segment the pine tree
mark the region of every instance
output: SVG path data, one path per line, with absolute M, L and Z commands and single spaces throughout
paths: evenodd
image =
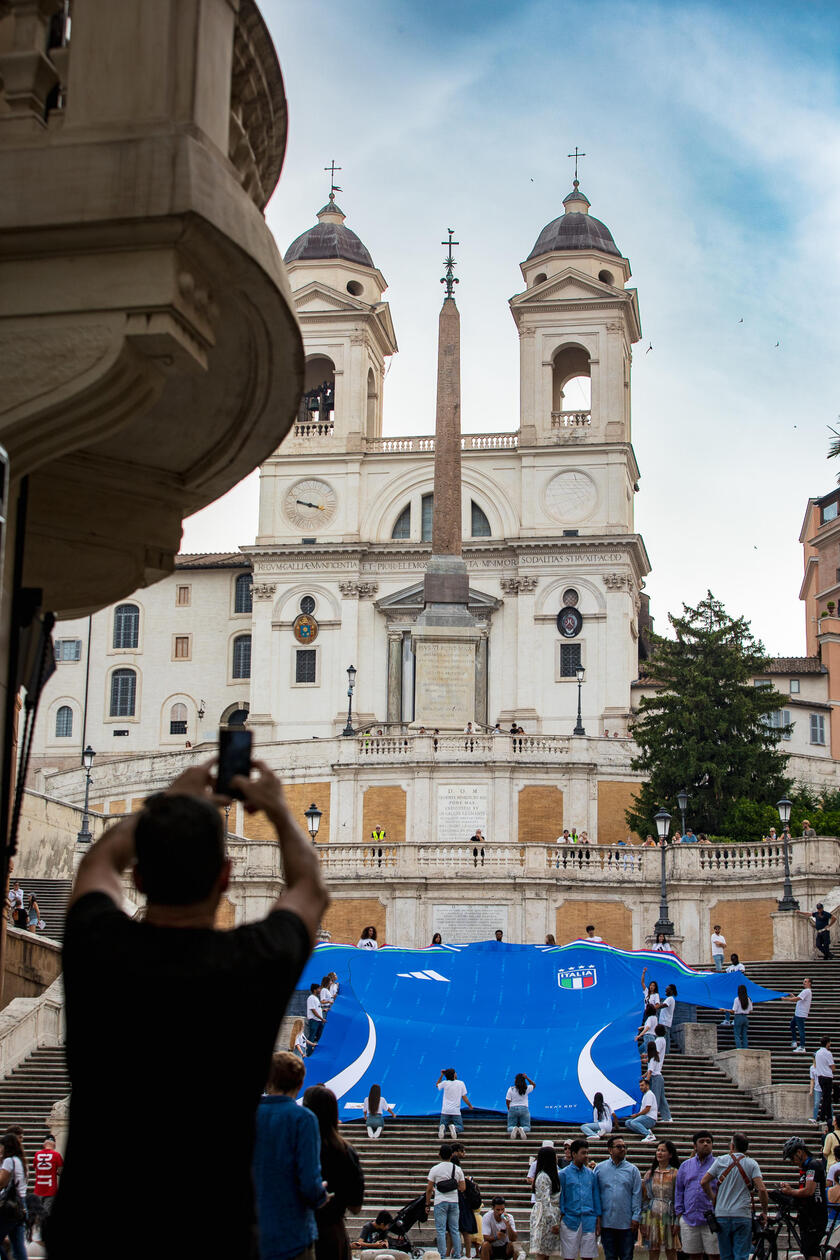
M 782 707 L 785 699 L 771 687 L 756 687 L 752 679 L 766 670 L 769 663 L 761 643 L 756 641 L 745 618 L 732 619 L 711 592 L 694 608 L 684 604 L 682 616 L 668 615 L 675 638 L 654 635 L 648 674 L 658 691 L 641 701 L 632 734 L 640 751 L 632 766 L 648 776 L 625 820 L 638 834 L 656 833 L 653 816 L 661 806 L 672 814 L 672 827 L 680 824 L 676 799 L 683 787 L 690 794 L 686 820 L 696 833 L 727 834 L 727 821 L 736 826 L 739 802 L 773 805 L 791 786 L 785 775 L 786 757 L 777 744 L 789 728 L 769 725 L 769 715 Z

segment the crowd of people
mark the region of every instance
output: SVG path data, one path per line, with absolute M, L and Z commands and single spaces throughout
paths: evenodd
M 6 912 L 8 921 L 17 929 L 34 932 L 45 930 L 46 924 L 42 918 L 36 895 L 32 893 L 27 895 L 20 885 L 19 881 L 14 880 L 8 894 Z
M 57 1149 L 54 1135 L 47 1133 L 30 1166 L 24 1148 L 24 1129 L 18 1125 L 13 1125 L 0 1138 L 0 1255 L 5 1260 L 27 1260 L 28 1250 L 27 1244 L 40 1239 L 43 1225 L 49 1215 L 57 1192 L 64 1161 Z

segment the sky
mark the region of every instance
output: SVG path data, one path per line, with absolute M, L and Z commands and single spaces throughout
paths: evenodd
M 266 215 L 281 250 L 311 225 L 329 193 L 329 162 L 340 164 L 338 202 L 385 277 L 400 350 L 390 363 L 384 396 L 385 434 L 433 432 L 437 326 L 446 228 L 456 230 L 462 343 L 462 422 L 465 432 L 513 431 L 519 426 L 519 343 L 507 301 L 524 286 L 519 268 L 545 224 L 559 215 L 574 173 L 567 154 L 581 148 L 580 185 L 632 266 L 644 331 L 633 361 L 633 445 L 642 472 L 635 516 L 653 567 L 645 583 L 659 632 L 667 631 L 667 615 L 713 591 L 733 615 L 745 615 L 770 654 L 804 654 L 804 615 L 798 597 L 803 565 L 799 535 L 808 499 L 831 491 L 840 472 L 840 461 L 826 462 L 830 426 L 838 425 L 837 326 L 840 309 L 840 6 L 820 0 L 710 3 L 529 0 L 354 0 L 259 0 L 281 61 L 290 112 L 285 168 Z M 257 474 L 185 524 L 183 551 L 233 549 L 257 534 Z

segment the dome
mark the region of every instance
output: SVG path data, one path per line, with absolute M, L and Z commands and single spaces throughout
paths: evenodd
M 369 252 L 355 233 L 344 226 L 345 215 L 335 203 L 332 192 L 329 201 L 317 214 L 318 223 L 296 238 L 288 248 L 283 259 L 286 264 L 302 260 L 342 259 L 374 269 L 374 264 Z
M 579 189 L 579 183 L 575 179 L 573 190 L 564 200 L 565 213 L 544 227 L 526 261 L 554 251 L 585 250 L 595 250 L 621 257 L 621 253 L 615 243 L 611 233 L 604 223 L 589 214 L 589 201 Z

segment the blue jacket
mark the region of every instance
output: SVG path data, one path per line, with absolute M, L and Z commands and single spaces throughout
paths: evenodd
M 601 1228 L 620 1229 L 630 1229 L 632 1221 L 638 1221 L 641 1213 L 642 1193 L 641 1176 L 639 1170 L 625 1159 L 616 1165 L 610 1157 L 596 1166 L 595 1177 L 601 1194 L 602 1212 Z
M 314 1242 L 318 1235 L 313 1209 L 325 1201 L 320 1162 L 320 1135 L 317 1120 L 313 1113 L 287 1095 L 263 1095 L 256 1114 L 256 1139 L 253 1168 L 259 1231 L 261 1260 L 283 1260 L 296 1255 Z
M 558 1172 L 561 1186 L 560 1201 L 560 1208 L 562 1219 L 568 1228 L 575 1230 L 581 1225 L 585 1233 L 594 1231 L 597 1217 L 601 1215 L 602 1208 L 600 1191 L 594 1172 L 585 1165 L 579 1168 L 571 1163 Z

